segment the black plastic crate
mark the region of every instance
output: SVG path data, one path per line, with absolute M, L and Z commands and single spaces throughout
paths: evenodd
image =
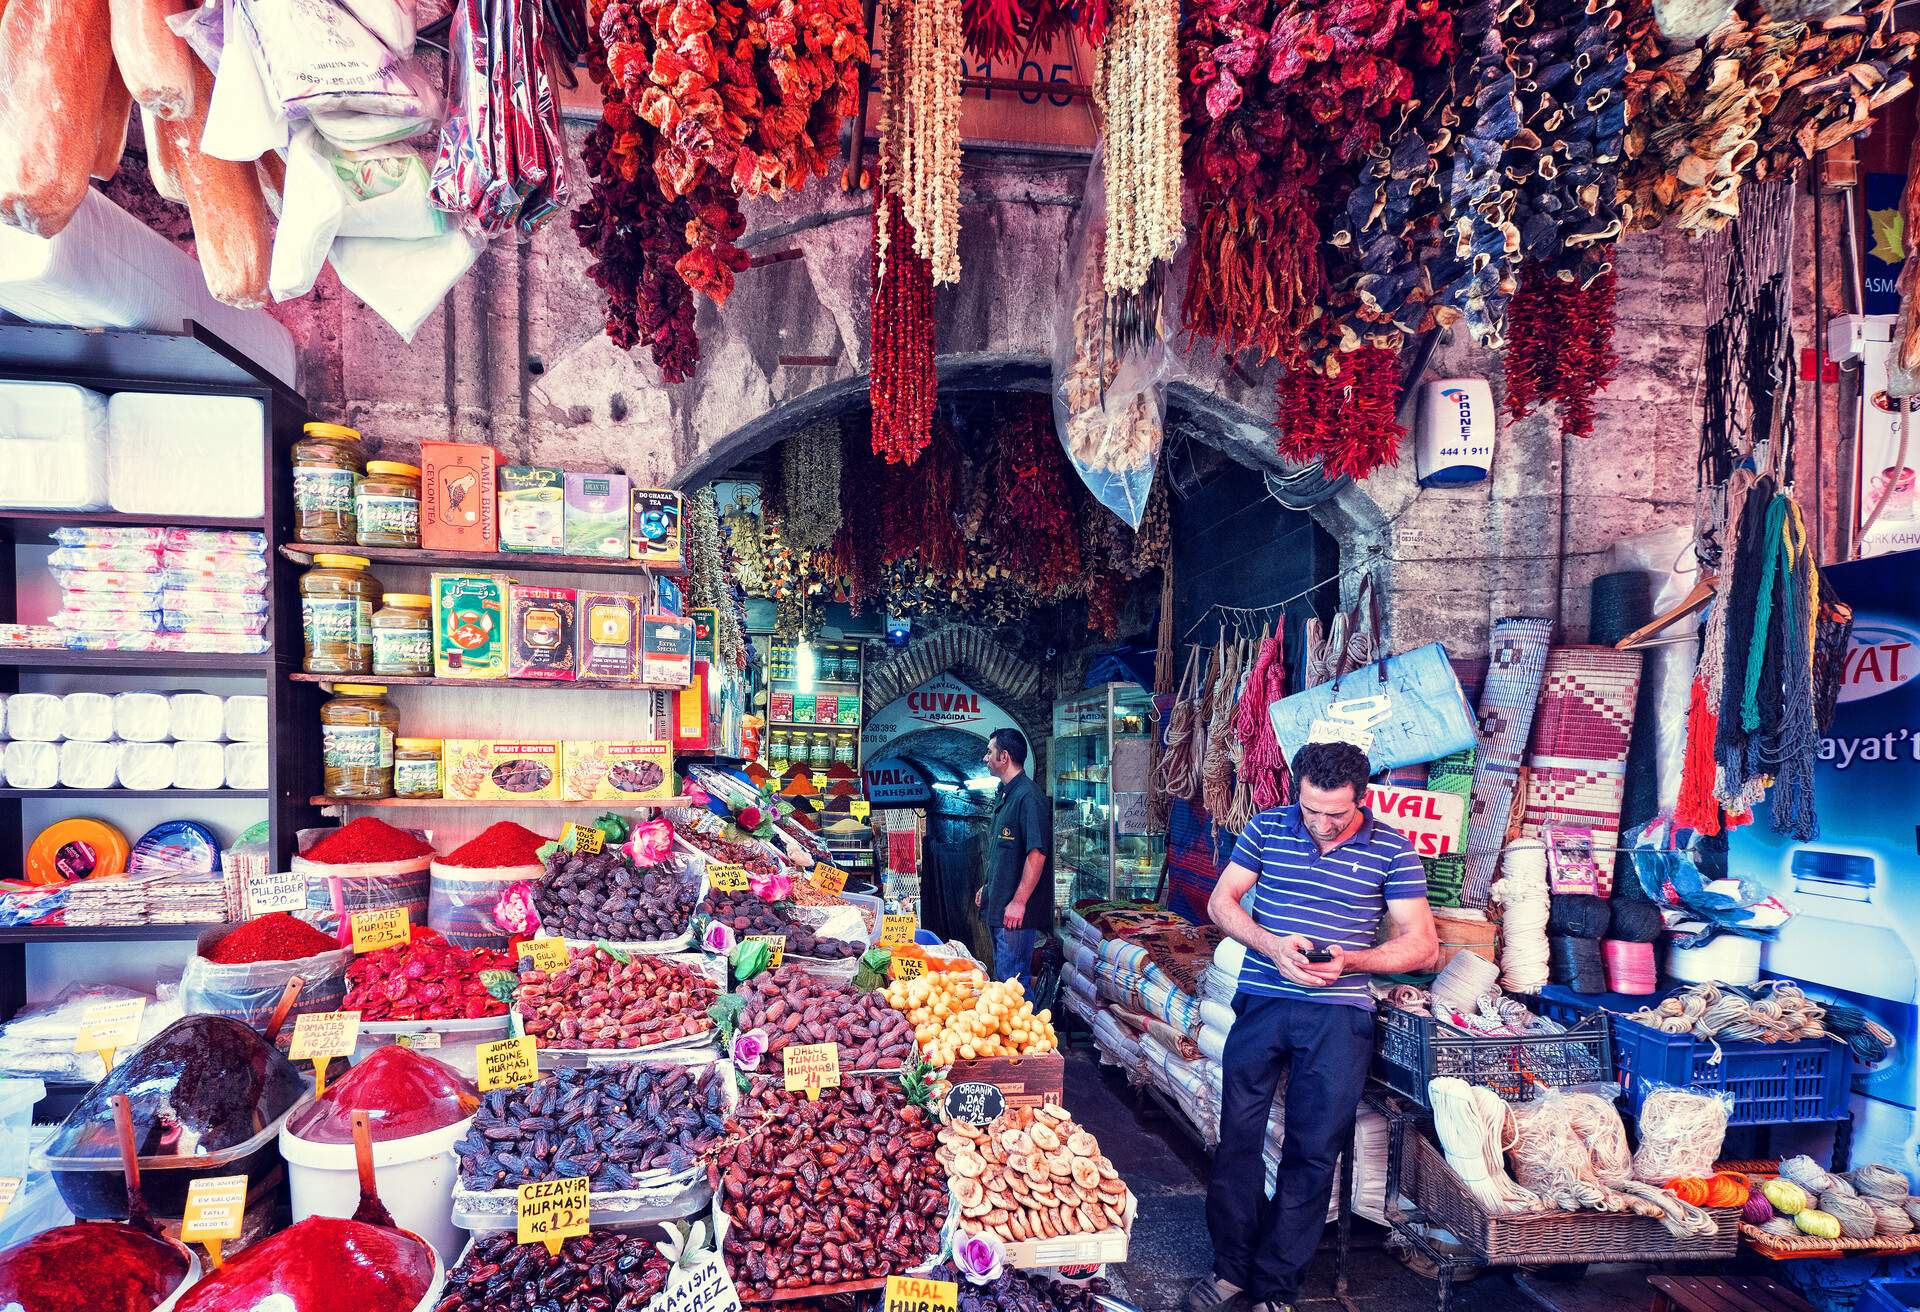
M 1378 1013 L 1378 1038 L 1374 1066 L 1376 1076 L 1394 1090 L 1426 1108 L 1429 1104 L 1427 1086 L 1432 1078 L 1450 1076 L 1492 1089 L 1507 1102 L 1523 1102 L 1532 1099 L 1538 1089 L 1613 1081 L 1615 1075 L 1608 1016 L 1600 1011 L 1567 1026 L 1566 1033 L 1519 1036 L 1492 1036 L 1461 1029 L 1439 1019 L 1383 1006 Z

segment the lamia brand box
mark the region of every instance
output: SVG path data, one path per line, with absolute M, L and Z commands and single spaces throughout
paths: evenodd
M 672 747 L 667 741 L 594 741 L 568 741 L 564 745 L 563 795 L 569 800 L 614 801 L 669 797 L 673 795 Z
M 617 680 L 636 680 L 639 668 L 639 598 L 629 594 L 582 591 L 578 595 L 579 648 L 578 675 L 582 678 Z
M 565 489 L 563 472 L 557 468 L 508 466 L 500 470 L 498 506 L 499 524 L 499 549 L 504 552 L 560 554 L 565 551 Z
M 498 511 L 497 488 L 500 455 L 491 445 L 426 441 L 422 446 L 422 501 L 420 517 L 420 542 L 423 549 L 475 552 L 496 550 L 498 541 Z
M 447 739 L 442 744 L 442 796 L 458 800 L 527 801 L 560 800 L 563 753 L 560 741 L 523 741 Z
M 507 575 L 496 573 L 463 574 L 435 572 L 431 577 L 434 629 L 434 672 L 439 678 L 488 679 L 505 677 L 508 664 L 507 602 L 510 585 Z
M 1897 1039 L 1888 1057 L 1869 1066 L 1853 1064 L 1853 1160 L 1894 1163 L 1911 1172 L 1920 1142 L 1920 1026 L 1915 1025 L 1920 979 L 1920 854 L 1915 841 L 1916 803 L 1920 788 L 1920 550 L 1837 564 L 1821 573 L 1854 614 L 1833 723 L 1821 740 L 1812 777 L 1818 836 L 1803 843 L 1774 832 L 1767 804 L 1730 834 L 1729 873 L 1759 885 L 1791 907 L 1795 914 L 1763 948 L 1762 963 L 1767 974 L 1803 981 L 1813 996 L 1839 1000 L 1865 1010 Z
M 631 495 L 630 542 L 632 559 L 660 568 L 678 569 L 684 564 L 683 525 L 683 505 L 681 493 L 672 489 L 634 488 Z
M 566 553 L 571 555 L 620 559 L 629 559 L 628 512 L 630 482 L 626 474 L 594 474 L 567 472 L 564 476 L 564 528 Z
M 577 643 L 577 601 L 575 589 L 514 584 L 509 590 L 509 678 L 568 680 L 576 679 Z

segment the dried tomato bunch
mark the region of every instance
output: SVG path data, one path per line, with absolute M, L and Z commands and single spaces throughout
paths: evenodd
M 1077 30 L 1091 47 L 1100 45 L 1110 18 L 1109 0 L 963 0 L 962 16 L 968 52 L 983 61 L 1013 57 L 1044 49 L 1068 29 Z
M 994 407 L 991 419 L 992 445 L 981 490 L 984 500 L 981 522 L 995 566 L 1039 598 L 1063 596 L 1083 584 L 1078 499 L 1086 495 L 1055 434 L 1049 397 L 1029 393 L 1008 397 Z
M 901 561 L 914 561 L 921 570 L 940 576 L 952 576 L 965 567 L 967 551 L 953 513 L 964 501 L 956 439 L 947 423 L 940 422 L 917 466 L 894 463 L 877 464 L 878 485 L 865 494 L 879 500 L 881 525 L 879 563 L 889 567 Z
M 1609 269 L 1584 287 L 1571 280 L 1555 277 L 1541 264 L 1529 263 L 1522 267 L 1519 292 L 1511 301 L 1506 358 L 1506 407 L 1511 418 L 1522 418 L 1547 401 L 1559 401 L 1561 429 L 1571 436 L 1591 436 L 1595 417 L 1593 398 L 1604 388 L 1619 360 L 1611 348 L 1616 275 Z
M 1331 378 L 1300 362 L 1285 372 L 1278 386 L 1278 447 L 1282 455 L 1301 461 L 1321 459 L 1328 474 L 1363 479 L 1380 465 L 1398 463 L 1398 444 L 1405 431 L 1394 416 L 1400 389 L 1396 351 L 1368 345 L 1339 357 L 1340 374 Z
M 914 251 L 912 230 L 902 214 L 899 199 L 877 188 L 873 225 L 870 390 L 872 413 L 871 450 L 891 463 L 913 464 L 932 439 L 937 383 L 935 359 L 934 288 L 931 263 Z
M 629 105 L 661 134 L 651 161 L 665 195 L 679 198 L 710 184 L 742 196 L 780 196 L 803 187 L 809 176 L 823 175 L 837 146 L 840 121 L 856 103 L 859 68 L 870 56 L 859 0 L 664 0 L 614 0 L 601 24 L 608 70 Z

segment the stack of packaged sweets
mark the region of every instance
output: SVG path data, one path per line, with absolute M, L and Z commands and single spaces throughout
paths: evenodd
M 48 621 L 64 633 L 66 647 L 83 650 L 137 650 L 258 654 L 269 650 L 266 540 L 263 534 L 250 531 L 161 528 L 68 527 L 53 532 L 57 547 L 48 560 L 63 593 L 63 606 Z

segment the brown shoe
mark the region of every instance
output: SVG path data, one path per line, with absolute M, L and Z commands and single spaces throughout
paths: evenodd
M 1214 1275 L 1209 1275 L 1196 1282 L 1187 1292 L 1184 1302 L 1185 1312 L 1245 1312 L 1247 1301 L 1243 1292 L 1239 1287 Z

